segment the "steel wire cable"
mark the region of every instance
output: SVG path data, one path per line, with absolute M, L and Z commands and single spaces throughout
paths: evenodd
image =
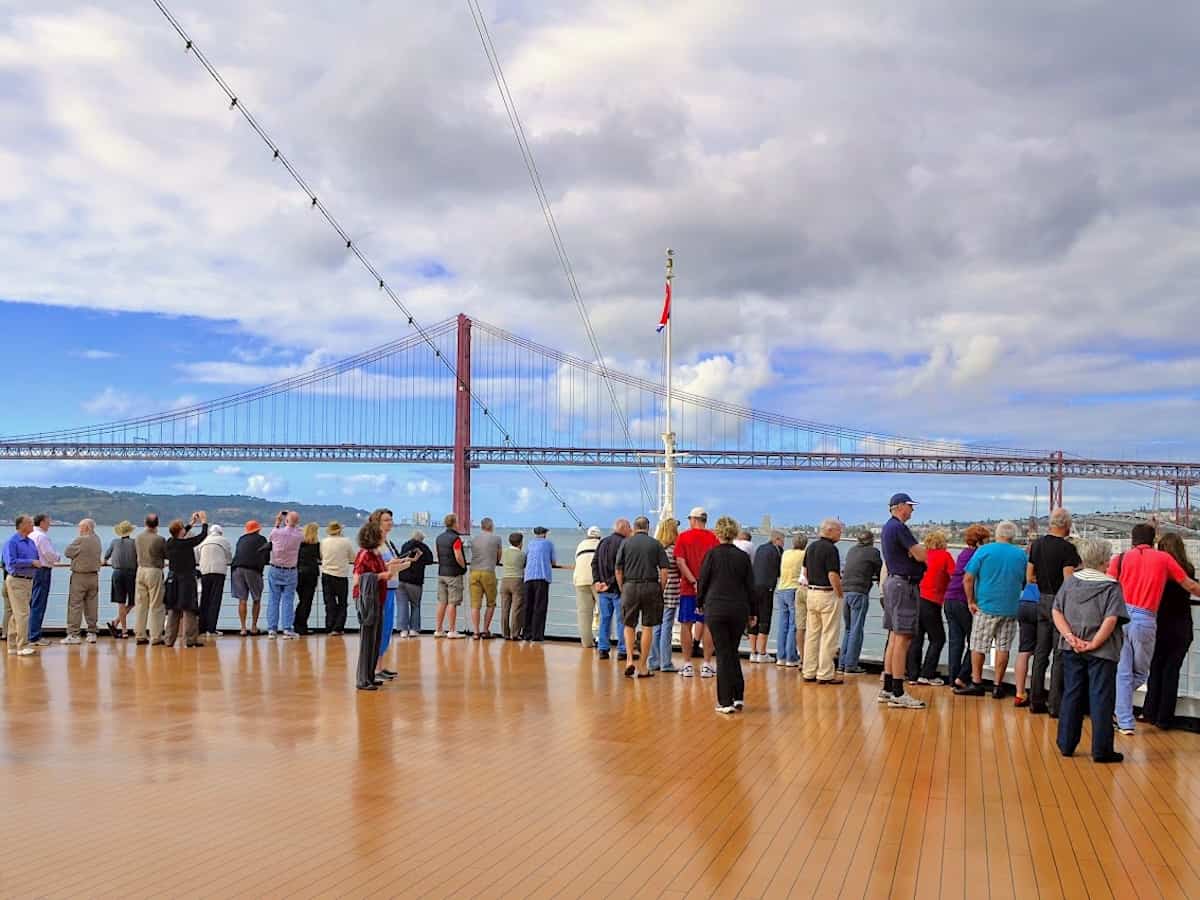
M 466 0 L 491 70 L 494 80 L 553 243 L 557 258 L 582 321 L 597 364 L 605 380 L 614 412 L 629 450 L 636 449 L 626 414 L 617 396 L 615 387 L 608 377 L 608 369 L 568 252 L 560 231 L 522 122 L 485 20 L 476 0 Z M 646 473 L 639 469 L 638 474 L 642 495 L 649 508 L 654 504 Z
M 316 209 L 344 243 L 345 250 L 351 252 L 378 285 L 379 289 L 407 317 L 407 324 L 413 328 L 453 377 L 457 390 L 467 393 L 472 401 L 500 432 L 505 445 L 514 446 L 508 431 L 476 393 L 459 377 L 455 367 L 437 347 L 429 333 L 418 321 L 378 269 L 342 226 L 260 123 L 256 119 L 162 0 L 153 0 L 155 5 L 184 43 L 185 48 L 200 64 L 229 100 L 231 110 L 237 110 L 249 126 L 272 152 L 273 159 L 279 162 L 309 199 L 311 208 Z M 531 459 L 521 460 L 540 481 L 542 485 L 579 526 L 583 528 L 583 522 L 561 493 L 550 482 L 544 472 Z

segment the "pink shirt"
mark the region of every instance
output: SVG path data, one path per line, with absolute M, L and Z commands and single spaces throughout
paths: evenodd
M 1156 615 L 1168 578 L 1181 582 L 1187 580 L 1187 575 L 1175 559 L 1168 553 L 1154 549 L 1148 545 L 1139 545 L 1111 560 L 1107 575 L 1117 578 L 1121 586 L 1126 604 L 1136 606 Z
M 269 537 L 272 549 L 270 562 L 273 567 L 286 568 L 293 568 L 297 567 L 298 553 L 304 532 L 298 527 L 274 527 Z

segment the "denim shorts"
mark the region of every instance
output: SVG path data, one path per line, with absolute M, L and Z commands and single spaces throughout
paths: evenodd
M 681 594 L 679 598 L 679 606 L 678 621 L 682 623 L 704 622 L 704 614 L 696 612 L 696 597 Z

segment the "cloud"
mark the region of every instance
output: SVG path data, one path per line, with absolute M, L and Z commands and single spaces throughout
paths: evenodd
M 429 496 L 443 493 L 445 487 L 440 483 L 431 481 L 428 479 L 423 478 L 418 480 L 411 480 L 406 483 L 405 488 L 406 493 L 410 496 Z
M 513 490 L 513 497 L 511 507 L 511 512 L 515 514 L 520 514 L 529 511 L 533 504 L 533 494 L 530 488 L 523 486 Z
M 396 484 L 390 475 L 361 473 L 348 475 L 322 472 L 315 476 L 318 481 L 331 481 L 336 483 L 344 496 L 351 497 L 363 494 L 373 496 L 391 491 Z
M 107 385 L 100 393 L 81 403 L 81 407 L 84 411 L 93 416 L 107 418 L 113 418 L 127 415 L 138 407 L 137 401 L 134 396 Z
M 269 499 L 282 498 L 289 490 L 289 484 L 285 478 L 271 474 L 253 474 L 247 478 L 245 491 L 252 496 L 259 496 Z
M 119 354 L 111 351 L 96 349 L 87 349 L 74 354 L 80 358 L 88 360 L 105 360 L 117 358 Z
M 229 477 L 240 476 L 243 471 L 241 467 L 229 465 L 218 465 L 212 470 L 213 474 L 222 477 Z
M 1200 262 L 1193 247 L 1200 192 L 1194 164 L 1200 140 L 1190 87 L 1200 75 L 1200 9 L 1172 2 L 1150 14 L 1130 4 L 966 4 L 943 0 L 876 8 L 835 3 L 579 0 L 548 11 L 508 4 L 491 25 L 604 353 L 624 371 L 657 371 L 663 245 L 676 247 L 675 357 L 680 384 L 803 417 L 870 429 L 1042 447 L 1062 442 L 1081 452 L 1112 445 L 1095 422 L 1120 420 L 1131 376 L 1162 374 L 1181 395 L 1200 362 L 1189 328 Z M 254 386 L 408 332 L 405 317 L 390 304 L 163 25 L 147 26 L 132 0 L 105 5 L 55 0 L 18 11 L 0 24 L 0 112 L 8 126 L 0 136 L 0 258 L 7 296 L 41 303 L 196 314 L 236 323 L 228 358 L 185 373 L 199 383 Z M 461 7 L 426 8 L 419 33 L 397 28 L 404 10 L 376 3 L 345 17 L 329 4 L 264 2 L 250 10 L 221 0 L 182 17 L 356 240 L 379 264 L 423 324 L 460 309 L 563 349 L 590 356 L 490 76 Z M 1200 450 L 1200 423 L 1191 408 L 1139 418 L 1147 441 L 1184 440 L 1180 453 Z M 300 357 L 259 353 L 285 335 Z M 321 44 L 320 62 L 293 49 Z

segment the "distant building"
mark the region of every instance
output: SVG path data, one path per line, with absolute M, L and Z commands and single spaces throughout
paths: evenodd
M 420 527 L 430 527 L 432 520 L 432 514 L 428 511 L 417 511 L 412 514 L 412 521 L 415 526 Z
M 760 524 L 760 533 L 769 534 L 773 527 L 771 515 L 765 513 Z

